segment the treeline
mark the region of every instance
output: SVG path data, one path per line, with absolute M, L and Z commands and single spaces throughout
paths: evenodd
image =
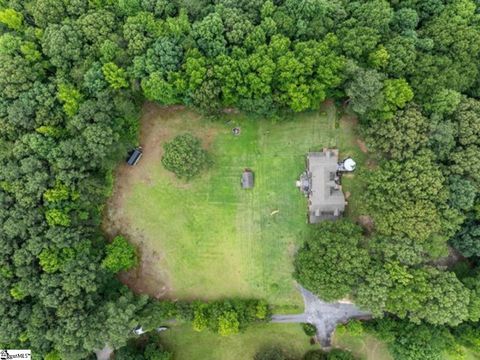
M 167 321 L 177 320 L 191 322 L 192 326 L 195 331 L 202 331 L 207 329 L 223 336 L 232 335 L 240 332 L 244 330 L 250 325 L 254 323 L 269 321 L 271 314 L 270 309 L 267 303 L 261 300 L 249 299 L 229 299 L 206 302 L 202 301 L 187 302 L 181 301 L 152 301 L 148 304 L 138 313 L 139 319 L 139 324 L 146 331 L 150 331 L 162 325 Z
M 386 159 L 369 177 L 366 191 L 368 211 L 376 223 L 375 241 L 381 256 L 414 278 L 427 259 L 444 254 L 447 239 L 467 256 L 478 254 L 478 207 L 476 198 L 480 171 L 478 109 L 476 98 L 479 94 L 478 53 L 480 48 L 477 7 L 473 0 L 336 1 L 191 0 L 0 0 L 0 281 L 3 291 L 0 297 L 0 343 L 16 348 L 31 348 L 35 354 L 59 353 L 66 359 L 80 359 L 107 343 L 116 348 L 123 346 L 147 299 L 133 295 L 119 283 L 105 266 L 106 243 L 99 229 L 102 209 L 112 187 L 112 168 L 137 141 L 139 104 L 146 98 L 164 104 L 183 103 L 211 113 L 226 105 L 267 115 L 277 110 L 300 111 L 317 108 L 328 96 L 347 103 L 361 118 L 365 133 L 378 134 L 370 141 Z
M 138 312 L 138 326 L 146 333 L 137 338 L 130 340 L 127 345 L 115 352 L 115 359 L 160 360 L 169 360 L 173 358 L 172 353 L 164 349 L 156 332 L 159 327 L 168 327 L 179 323 L 190 322 L 195 331 L 212 331 L 222 336 L 233 335 L 243 331 L 249 326 L 255 323 L 266 322 L 270 320 L 271 313 L 268 304 L 263 301 L 252 299 L 230 299 L 206 302 L 202 301 L 187 302 L 183 301 L 170 301 L 166 300 L 160 301 L 152 300 Z
M 466 354 L 464 347 L 478 354 L 480 350 L 478 342 L 479 331 L 469 325 L 463 325 L 453 328 L 442 326 L 434 326 L 427 324 L 415 324 L 407 320 L 403 320 L 393 317 L 386 317 L 386 318 L 365 322 L 354 320 L 345 325 L 341 325 L 337 327 L 336 334 L 341 337 L 345 335 L 351 338 L 361 338 L 365 335 L 373 335 L 386 343 L 390 352 L 395 359 L 426 360 L 435 360 L 447 358 L 456 359 L 461 359 L 470 358 Z

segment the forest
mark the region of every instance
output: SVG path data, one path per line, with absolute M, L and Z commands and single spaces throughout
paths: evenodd
M 47 359 L 84 359 L 107 343 L 118 349 L 126 344 L 131 330 L 152 303 L 144 296 L 135 295 L 114 276 L 123 266 L 108 263 L 109 248 L 100 227 L 104 205 L 112 190 L 114 167 L 137 142 L 140 105 L 147 99 L 163 105 L 184 104 L 212 116 L 228 106 L 267 117 L 280 117 L 285 113 L 315 110 L 328 98 L 359 117 L 359 130 L 377 159 L 375 168 L 359 170 L 365 187 L 362 211 L 374 221 L 374 228 L 367 232 L 349 220 L 325 224 L 311 233 L 297 254 L 295 276 L 305 286 L 329 301 L 348 296 L 380 318 L 368 327 L 387 334 L 394 344 L 403 344 L 402 351 L 393 352 L 397 359 L 438 359 L 437 347 L 426 352 L 407 335 L 416 328 L 430 334 L 424 338 L 451 336 L 452 340 L 480 351 L 480 277 L 477 258 L 480 254 L 480 59 L 480 3 L 469 0 L 0 0 L 0 283 L 3 290 L 0 295 L 0 345 L 12 348 L 27 348 Z M 454 250 L 462 260 L 448 267 L 439 261 Z

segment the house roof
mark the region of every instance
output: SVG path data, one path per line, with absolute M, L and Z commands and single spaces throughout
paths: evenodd
M 312 152 L 307 155 L 307 175 L 310 182 L 308 195 L 309 197 L 309 222 L 314 223 L 327 219 L 334 219 L 342 215 L 345 209 L 345 198 L 341 188 L 338 182 L 337 170 L 338 160 L 338 150 L 330 149 L 325 149 L 321 152 Z

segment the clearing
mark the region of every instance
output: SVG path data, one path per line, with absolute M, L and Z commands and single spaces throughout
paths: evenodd
M 330 103 L 324 104 L 321 111 L 299 114 L 278 122 L 239 114 L 228 114 L 214 121 L 179 107 L 164 108 L 148 103 L 144 108 L 141 124 L 141 143 L 145 154 L 137 166 L 129 167 L 123 164 L 117 171 L 114 193 L 108 204 L 104 228 L 112 236 L 122 233 L 138 246 L 142 261 L 137 269 L 122 275 L 122 280 L 135 290 L 157 297 L 192 299 L 196 298 L 209 299 L 237 296 L 263 298 L 275 306 L 275 313 L 301 312 L 303 308 L 302 299 L 294 285 L 292 260 L 295 252 L 302 242 L 302 233 L 308 231 L 306 200 L 294 185 L 305 166 L 305 154 L 310 150 L 320 150 L 324 147 L 339 147 L 341 158 L 352 156 L 361 168 L 368 156 L 360 149 L 354 131 L 355 120 L 348 117 L 337 119 L 335 107 Z M 210 169 L 188 183 L 177 179 L 162 167 L 161 160 L 163 143 L 186 131 L 199 137 L 212 156 L 215 163 Z M 355 174 L 349 174 L 344 183 L 344 192 L 351 192 L 349 211 L 354 214 L 355 199 L 359 192 L 354 180 Z M 255 171 L 255 188 L 242 191 L 240 184 L 241 173 L 246 167 Z M 232 127 L 241 127 L 240 136 L 232 136 Z

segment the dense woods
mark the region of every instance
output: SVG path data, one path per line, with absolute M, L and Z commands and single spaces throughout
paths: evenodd
M 378 159 L 377 168 L 363 172 L 365 213 L 372 217 L 376 230 L 366 238 L 356 226 L 343 221 L 324 233 L 315 232 L 305 246 L 318 252 L 319 259 L 300 251 L 297 261 L 297 276 L 320 295 L 333 300 L 349 294 L 379 317 L 386 312 L 419 323 L 465 327 L 460 336 L 464 344 L 478 343 L 480 278 L 475 268 L 480 250 L 480 136 L 479 11 L 474 0 L 385 1 L 307 0 L 176 0 L 0 0 L 0 280 L 3 291 L 0 295 L 0 344 L 13 348 L 30 348 L 37 354 L 58 354 L 69 359 L 81 359 L 107 343 L 116 348 L 124 346 L 148 300 L 134 295 L 116 280 L 112 272 L 131 265 L 113 264 L 99 227 L 104 203 L 112 188 L 112 169 L 131 146 L 136 145 L 139 106 L 145 98 L 163 104 L 186 104 L 209 114 L 229 106 L 265 115 L 283 111 L 317 110 L 323 100 L 332 97 L 359 115 L 361 130 Z M 436 265 L 435 259 L 448 253 L 448 244 L 459 250 L 469 264 L 461 275 Z M 215 329 L 229 333 L 232 315 L 228 315 Z M 323 275 L 322 261 L 338 265 Z M 135 263 L 127 248 L 127 264 Z

